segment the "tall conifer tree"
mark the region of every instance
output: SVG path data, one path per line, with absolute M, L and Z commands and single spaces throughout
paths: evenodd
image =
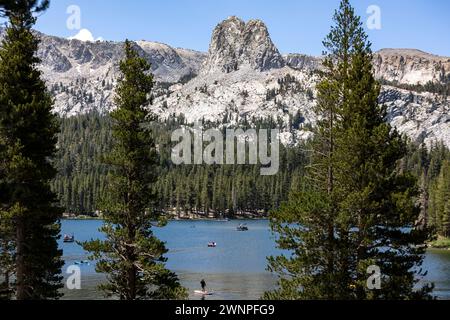
M 450 237 L 450 160 L 445 160 L 442 164 L 439 176 L 438 175 L 435 187 L 433 191 L 435 196 L 434 201 L 434 208 L 436 216 L 436 230 L 439 235 L 445 237 Z
M 371 45 L 368 41 L 360 20 L 347 0 L 343 0 L 334 17 L 335 24 L 324 42 L 327 52 L 322 80 L 318 86 L 317 114 L 319 119 L 313 146 L 312 162 L 302 190 L 292 200 L 273 215 L 273 230 L 280 234 L 279 248 L 291 250 L 294 254 L 289 258 L 283 256 L 269 259 L 271 270 L 280 274 L 280 290 L 265 295 L 270 298 L 383 299 L 398 299 L 427 298 L 432 288 L 428 286 L 414 290 L 418 279 L 422 274 L 420 269 L 425 249 L 424 242 L 429 239 L 429 231 L 416 225 L 420 211 L 415 204 L 417 193 L 416 180 L 407 174 L 399 174 L 396 169 L 399 160 L 406 156 L 406 145 L 402 137 L 385 122 L 386 111 L 378 102 L 380 87 L 373 76 Z M 367 285 L 369 267 L 378 266 L 381 272 L 381 287 L 374 290 Z
M 150 93 L 153 86 L 153 76 L 149 74 L 150 66 L 146 60 L 140 57 L 130 41 L 125 41 L 125 58 L 120 64 L 121 78 L 116 89 L 115 103 L 117 108 L 111 114 L 113 125 L 113 150 L 104 160 L 111 168 L 106 196 L 103 200 L 103 215 L 105 223 L 100 229 L 106 236 L 106 240 L 89 241 L 83 244 L 84 248 L 92 253 L 92 258 L 97 259 L 97 271 L 107 274 L 108 282 L 100 287 L 109 295 L 116 296 L 123 300 L 150 299 L 172 299 L 186 297 L 185 289 L 180 286 L 177 276 L 165 268 L 164 264 L 167 251 L 163 242 L 154 235 L 152 229 L 152 222 L 159 221 L 163 224 L 165 220 L 154 211 L 155 199 L 153 186 L 157 180 L 158 158 L 154 142 L 146 124 L 154 118 L 148 108 L 151 100 Z
M 11 254 L 2 261 L 11 264 L 11 256 L 14 260 L 13 271 L 8 266 L 6 270 L 14 281 L 12 285 L 4 283 L 7 288 L 11 287 L 17 300 L 57 298 L 61 280 L 62 254 L 57 245 L 59 234 L 59 218 L 62 211 L 54 205 L 56 197 L 50 190 L 50 180 L 56 175 L 51 160 L 55 153 L 56 135 L 59 130 L 56 119 L 52 112 L 52 99 L 37 67 L 40 61 L 36 56 L 39 40 L 31 29 L 36 21 L 34 15 L 47 9 L 49 4 L 47 0 L 11 0 L 0 3 L 0 12 L 7 19 L 8 23 L 0 51 L 0 137 L 2 157 L 0 168 L 0 210 L 2 217 L 2 226 L 8 239 L 1 239 L 3 245 L 2 250 Z

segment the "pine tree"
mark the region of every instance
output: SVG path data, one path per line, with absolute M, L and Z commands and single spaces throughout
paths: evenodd
M 202 209 L 205 215 L 207 216 L 209 215 L 210 205 L 210 193 L 209 176 L 207 168 L 202 178 L 202 191 L 200 195 L 200 197 L 202 205 Z
M 438 235 L 445 237 L 450 237 L 450 174 L 450 160 L 445 160 L 441 167 L 440 173 L 437 179 L 436 184 L 434 191 L 435 195 L 434 200 L 434 207 L 436 218 L 436 223 L 437 231 Z
M 386 109 L 378 104 L 380 86 L 374 78 L 373 73 L 371 45 L 363 31 L 361 22 L 354 18 L 353 8 L 344 2 L 344 9 L 339 29 L 330 37 L 329 43 L 336 49 L 336 53 L 343 52 L 351 56 L 347 62 L 343 59 L 343 64 L 350 66 L 343 75 L 342 84 L 343 106 L 341 111 L 342 127 L 337 143 L 340 147 L 336 155 L 336 160 L 340 165 L 335 177 L 339 182 L 336 192 L 341 195 L 340 210 L 348 231 L 349 248 L 353 254 L 345 261 L 351 263 L 352 271 L 350 275 L 355 289 L 353 293 L 356 298 L 397 299 L 426 298 L 431 287 L 426 286 L 418 290 L 414 289 L 419 277 L 423 276 L 420 270 L 425 250 L 424 242 L 429 239 L 429 230 L 418 225 L 420 211 L 415 203 L 418 197 L 417 180 L 408 173 L 398 174 L 396 170 L 398 162 L 407 155 L 407 148 L 404 139 L 386 123 Z M 382 288 L 378 290 L 368 290 L 367 285 L 367 270 L 370 265 L 377 265 L 382 273 Z M 348 39 L 339 37 L 339 30 L 356 30 Z M 425 161 L 421 155 L 420 162 Z M 352 228 L 359 231 L 351 232 Z M 348 50 L 344 47 L 348 43 Z
M 53 102 L 36 65 L 41 61 L 36 57 L 39 41 L 31 30 L 36 21 L 34 15 L 47 9 L 49 4 L 47 0 L 12 0 L 2 2 L 0 10 L 1 14 L 7 18 L 8 24 L 0 53 L 0 135 L 3 143 L 2 152 L 3 163 L 0 174 L 2 219 L 7 220 L 14 230 L 13 240 L 14 268 L 14 288 L 16 300 L 58 298 L 61 285 L 62 252 L 58 248 L 59 227 L 58 220 L 62 211 L 54 205 L 56 198 L 50 189 L 50 180 L 54 177 L 56 172 L 50 160 L 55 153 L 56 135 L 59 130 L 55 116 L 51 112 Z
M 337 208 L 334 196 L 334 174 L 335 168 L 334 157 L 336 133 L 336 124 L 338 115 L 336 101 L 338 101 L 337 90 L 339 83 L 332 76 L 334 72 L 331 59 L 326 59 L 324 65 L 330 69 L 318 86 L 318 100 L 314 111 L 319 119 L 314 130 L 314 138 L 312 145 L 311 163 L 308 167 L 304 183 L 300 185 L 300 189 L 293 191 L 288 202 L 283 204 L 280 209 L 271 214 L 271 227 L 279 236 L 277 243 L 280 249 L 293 251 L 294 255 L 290 258 L 283 256 L 269 257 L 269 270 L 280 275 L 279 289 L 273 292 L 267 292 L 264 298 L 273 299 L 339 299 L 338 286 L 346 280 L 340 279 L 336 266 L 337 240 L 335 234 L 335 223 Z
M 152 188 L 157 179 L 158 160 L 154 142 L 146 124 L 154 118 L 148 109 L 150 92 L 153 86 L 153 76 L 149 74 L 150 66 L 147 61 L 139 56 L 132 43 L 127 40 L 125 44 L 125 58 L 120 64 L 121 78 L 116 89 L 116 110 L 112 112 L 114 142 L 112 151 L 104 160 L 112 167 L 107 195 L 103 200 L 103 207 L 105 223 L 100 231 L 106 234 L 106 241 L 98 240 L 84 243 L 83 247 L 92 253 L 91 258 L 98 260 L 96 270 L 108 274 L 108 283 L 101 285 L 106 294 L 116 296 L 123 300 L 148 299 L 169 299 L 185 297 L 185 290 L 180 286 L 176 275 L 165 268 L 164 264 L 167 251 L 163 242 L 153 235 L 152 222 L 158 220 L 162 226 L 166 220 L 157 214 L 154 209 L 156 199 Z
M 3 205 L 0 208 L 0 277 L 1 280 L 0 285 L 0 300 L 8 300 L 12 298 L 12 289 L 11 278 L 14 273 L 14 249 L 15 245 L 14 238 L 14 228 L 12 212 L 11 210 L 4 210 Z M 5 177 L 6 169 L 8 165 L 6 154 L 5 142 L 1 141 L 2 137 L 0 136 L 0 175 L 0 181 L 4 181 Z M 0 194 L 6 193 L 6 190 L 0 190 Z M 0 188 L 5 188 L 5 184 L 0 184 Z M 3 198 L 1 204 L 3 204 L 4 199 Z
M 396 171 L 399 160 L 406 156 L 406 145 L 402 137 L 385 122 L 386 110 L 377 104 L 380 88 L 372 74 L 372 53 L 360 20 L 347 0 L 343 0 L 334 17 L 335 24 L 324 42 L 328 54 L 325 60 L 323 78 L 318 87 L 318 112 L 319 120 L 311 166 L 303 190 L 278 212 L 273 215 L 273 229 L 280 234 L 279 247 L 293 251 L 293 258 L 279 257 L 270 259 L 270 269 L 281 274 L 280 289 L 266 296 L 273 298 L 382 299 L 411 299 L 428 298 L 432 287 L 428 286 L 415 290 L 417 278 L 423 275 L 420 270 L 425 249 L 424 242 L 429 239 L 429 230 L 416 225 L 420 211 L 415 204 L 417 193 L 416 180 L 407 174 L 400 174 Z M 382 286 L 377 291 L 367 287 L 368 266 L 378 266 L 381 271 Z

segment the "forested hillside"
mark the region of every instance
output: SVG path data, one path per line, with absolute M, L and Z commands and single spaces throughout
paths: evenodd
M 450 237 L 450 151 L 441 143 L 432 146 L 429 152 L 425 146 L 416 147 L 411 145 L 408 156 L 401 164 L 401 169 L 406 170 L 418 177 L 421 190 L 422 217 L 426 223 L 434 228 L 437 234 L 446 237 Z
M 176 214 L 185 213 L 211 214 L 219 217 L 232 216 L 243 213 L 258 215 L 265 215 L 287 198 L 290 191 L 298 183 L 305 160 L 302 146 L 287 148 L 280 146 L 280 170 L 276 176 L 261 176 L 259 165 L 187 165 L 175 166 L 170 159 L 172 146 L 170 142 L 172 131 L 179 128 L 184 122 L 183 118 L 174 118 L 163 123 L 153 124 L 153 130 L 160 152 L 160 178 L 155 187 L 159 199 L 158 208 L 162 210 L 169 210 Z M 61 204 L 69 213 L 91 215 L 97 210 L 96 204 L 99 200 L 107 180 L 108 168 L 102 164 L 102 155 L 109 150 L 111 142 L 110 133 L 111 125 L 109 117 L 91 113 L 61 120 L 61 133 L 59 139 L 59 150 L 57 162 L 58 175 L 51 185 L 59 195 Z M 256 121 L 256 127 L 271 128 L 277 124 L 270 121 Z M 205 127 L 217 127 L 215 123 L 205 123 Z M 241 128 L 245 129 L 247 125 L 243 123 Z
M 92 214 L 95 210 L 95 204 L 104 188 L 108 171 L 108 167 L 102 164 L 101 157 L 110 147 L 111 143 L 111 127 L 109 119 L 101 116 L 95 113 L 62 119 L 60 120 L 61 126 L 61 132 L 59 136 L 58 149 L 56 164 L 58 174 L 52 185 L 53 190 L 58 193 L 61 204 L 67 212 L 78 214 Z
M 298 188 L 305 164 L 308 160 L 307 147 L 303 144 L 288 148 L 281 146 L 280 155 L 280 172 L 274 176 L 260 176 L 260 166 L 246 165 L 227 165 L 223 166 L 207 165 L 173 165 L 170 158 L 172 145 L 170 141 L 172 131 L 184 124 L 183 117 L 175 117 L 163 123 L 153 124 L 153 131 L 160 150 L 161 176 L 155 187 L 159 199 L 158 208 L 175 214 L 192 213 L 203 215 L 213 215 L 217 217 L 229 217 L 245 213 L 264 217 L 271 209 L 277 208 L 282 201 L 286 200 L 291 190 Z M 107 181 L 108 168 L 101 161 L 103 155 L 109 150 L 111 142 L 110 127 L 110 117 L 93 113 L 61 119 L 61 133 L 59 137 L 59 149 L 57 162 L 58 175 L 51 185 L 59 195 L 60 203 L 69 213 L 91 215 L 97 210 L 96 204 L 100 197 Z M 417 177 L 422 190 L 423 218 L 442 235 L 450 236 L 450 151 L 442 144 L 433 145 L 429 152 L 425 146 L 410 145 L 408 157 L 399 164 L 399 170 L 406 170 Z M 273 127 L 277 124 L 266 121 L 256 121 L 256 127 Z M 206 123 L 205 127 L 213 127 L 218 124 Z M 246 128 L 247 124 L 243 123 L 242 128 Z

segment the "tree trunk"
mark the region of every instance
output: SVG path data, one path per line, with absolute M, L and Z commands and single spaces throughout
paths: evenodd
M 128 300 L 136 300 L 136 270 L 134 266 L 133 266 L 129 268 L 128 273 L 128 286 L 129 284 L 128 293 Z
M 25 265 L 25 256 L 24 252 L 25 244 L 25 225 L 23 217 L 18 217 L 16 227 L 16 282 L 17 280 L 16 288 L 16 296 L 17 300 L 27 300 L 27 293 L 25 281 L 26 276 Z
M 128 283 L 128 295 L 127 300 L 136 300 L 137 293 L 136 282 L 137 277 L 135 263 L 137 259 L 134 247 L 129 246 L 127 249 L 127 257 L 128 261 L 127 262 L 131 264 L 127 271 Z M 127 241 L 132 244 L 135 244 L 136 240 L 136 229 L 130 220 L 128 227 L 128 237 Z
M 331 106 L 330 110 L 329 125 L 329 142 L 328 159 L 327 182 L 327 192 L 329 197 L 331 198 L 333 194 L 334 188 L 334 169 L 333 164 L 334 147 L 334 110 Z M 334 263 L 335 265 L 334 256 L 335 233 L 334 212 L 334 205 L 332 209 L 332 214 L 331 221 L 329 221 L 328 232 L 328 243 L 329 241 L 328 251 L 329 251 L 327 267 L 329 276 L 335 274 Z M 328 294 L 330 299 L 335 299 L 335 291 L 333 287 Z

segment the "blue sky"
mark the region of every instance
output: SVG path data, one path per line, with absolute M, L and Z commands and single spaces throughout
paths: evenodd
M 147 40 L 163 42 L 176 47 L 183 47 L 207 52 L 213 28 L 221 21 L 231 15 L 236 15 L 246 20 L 254 18 L 263 20 L 268 26 L 272 39 L 282 53 L 294 52 L 318 55 L 322 52 L 321 41 L 329 30 L 332 14 L 339 4 L 338 0 L 166 0 L 51 0 L 51 8 L 40 17 L 36 28 L 44 33 L 66 37 L 75 35 L 78 30 L 70 30 L 65 26 L 69 15 L 65 12 L 70 5 L 78 5 L 81 10 L 81 27 L 90 30 L 95 38 L 100 37 L 106 40 L 122 40 L 126 38 L 133 40 Z M 441 55 L 450 56 L 450 0 L 353 0 L 353 4 L 365 22 L 369 15 L 365 12 L 370 5 L 377 5 L 381 10 L 381 30 L 367 30 L 375 50 L 383 48 L 415 48 Z

